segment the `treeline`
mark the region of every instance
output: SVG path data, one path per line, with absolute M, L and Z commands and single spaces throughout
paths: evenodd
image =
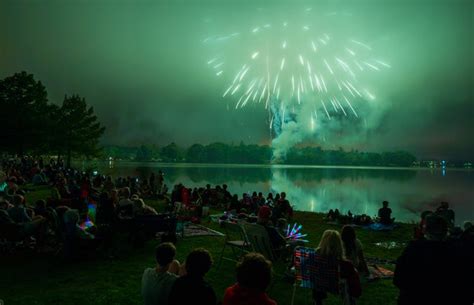
M 289 150 L 285 157 L 280 160 L 272 160 L 272 150 L 270 146 L 264 145 L 247 144 L 241 143 L 237 145 L 221 143 L 212 143 L 208 145 L 194 144 L 186 148 L 180 147 L 174 143 L 161 147 L 155 145 L 151 146 L 144 145 L 137 147 L 105 146 L 104 151 L 106 157 L 111 157 L 117 159 L 139 161 L 182 162 L 195 163 L 225 163 L 248 164 L 263 164 L 276 163 L 298 165 L 296 164 L 313 165 L 343 165 L 366 166 L 412 166 L 416 160 L 415 156 L 407 152 L 402 151 L 377 153 L 369 152 L 362 152 L 355 150 L 345 151 L 341 148 L 337 150 L 325 150 L 320 147 L 295 147 Z
M 21 72 L 0 80 L 0 121 L 2 125 L 0 132 L 0 152 L 5 153 L 23 155 L 27 154 L 38 155 L 48 154 L 66 158 L 68 166 L 72 157 L 86 156 L 91 157 L 98 156 L 100 151 L 98 145 L 99 140 L 105 129 L 98 120 L 92 107 L 88 106 L 84 98 L 77 95 L 65 96 L 60 105 L 49 102 L 46 88 L 40 81 L 36 81 L 33 75 L 25 72 Z

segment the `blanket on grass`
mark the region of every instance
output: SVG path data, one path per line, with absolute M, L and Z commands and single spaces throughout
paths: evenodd
M 391 231 L 397 227 L 399 226 L 395 224 L 387 225 L 386 225 L 379 223 L 373 223 L 371 224 L 363 227 L 366 229 L 374 231 Z
M 390 270 L 377 265 L 369 265 L 368 267 L 369 271 L 369 275 L 367 279 L 370 281 L 381 279 L 393 278 L 394 274 L 394 272 Z
M 201 225 L 190 223 L 188 223 L 184 225 L 184 230 L 183 237 L 204 236 L 224 236 L 224 234 L 215 230 L 209 228 Z

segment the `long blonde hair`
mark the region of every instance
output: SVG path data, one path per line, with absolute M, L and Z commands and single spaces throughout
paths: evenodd
M 317 249 L 318 254 L 325 257 L 329 258 L 333 258 L 341 260 L 345 257 L 344 250 L 342 240 L 338 231 L 334 230 L 326 230 L 323 234 L 320 242 Z

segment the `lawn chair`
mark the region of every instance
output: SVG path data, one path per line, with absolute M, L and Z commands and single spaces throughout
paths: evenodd
M 244 223 L 243 225 L 244 231 L 247 237 L 253 251 L 261 254 L 265 256 L 269 261 L 275 262 L 277 258 L 273 250 L 268 233 L 264 227 L 260 225 L 256 224 Z
M 238 258 L 244 253 L 251 249 L 251 245 L 248 240 L 246 236 L 245 232 L 241 224 L 229 222 L 230 221 L 226 221 L 221 224 L 224 228 L 225 234 L 224 246 L 223 246 L 219 260 L 218 267 L 219 269 L 222 259 L 228 259 L 226 260 L 236 261 L 236 259 L 229 258 L 224 256 L 224 251 L 228 245 L 232 250 L 234 257 Z
M 347 305 L 355 305 L 355 300 L 349 295 L 348 286 L 346 280 L 340 277 L 340 266 L 338 261 L 333 260 L 329 260 L 320 256 L 316 253 L 314 248 L 296 247 L 294 254 L 294 258 L 296 273 L 296 279 L 293 291 L 291 304 L 293 305 L 297 286 L 299 281 L 301 287 L 313 289 L 313 292 L 320 293 L 330 293 L 335 295 L 339 295 L 342 299 L 342 304 Z M 315 304 L 322 304 L 321 300 Z

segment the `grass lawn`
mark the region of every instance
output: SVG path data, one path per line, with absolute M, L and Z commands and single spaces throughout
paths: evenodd
M 155 265 L 154 258 L 154 248 L 159 242 L 149 241 L 143 248 L 134 249 L 123 240 L 118 240 L 120 256 L 115 259 L 96 259 L 73 264 L 64 263 L 61 258 L 50 255 L 30 254 L 20 254 L 13 256 L 5 256 L 0 259 L 0 297 L 6 305 L 23 304 L 59 304 L 63 305 L 74 304 L 143 304 L 140 292 L 141 278 L 144 269 Z M 374 232 L 361 229 L 355 231 L 363 244 L 366 257 L 376 257 L 386 259 L 396 259 L 401 252 L 402 248 L 388 249 L 374 245 L 378 242 L 392 241 L 407 242 L 412 237 L 413 225 L 403 224 L 392 232 Z M 390 280 L 380 280 L 370 283 L 363 283 L 363 294 L 357 304 L 389 305 L 395 304 L 398 291 Z M 216 262 L 223 246 L 223 237 L 186 237 L 177 241 L 177 257 L 181 262 L 193 248 L 202 247 L 210 250 Z M 309 246 L 316 247 L 323 231 L 330 228 L 340 230 L 339 226 L 324 224 L 322 214 L 306 212 L 295 212 L 295 221 L 302 224 L 304 233 L 308 234 Z M 225 288 L 234 283 L 234 262 L 223 260 L 221 267 L 214 266 L 207 276 L 207 280 L 212 284 L 219 298 L 222 298 Z M 277 277 L 268 294 L 281 305 L 290 305 L 293 285 Z M 310 290 L 298 287 L 294 304 L 312 304 Z M 27 201 L 32 204 L 37 199 L 49 197 L 49 190 L 45 187 L 35 189 L 27 195 Z M 340 304 L 340 300 L 335 297 L 330 297 L 324 304 Z M 219 231 L 218 225 L 205 220 L 203 224 Z M 148 200 L 147 203 L 159 208 L 158 203 Z M 227 256 L 231 255 L 230 248 Z

